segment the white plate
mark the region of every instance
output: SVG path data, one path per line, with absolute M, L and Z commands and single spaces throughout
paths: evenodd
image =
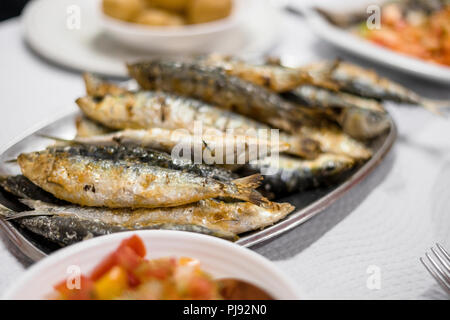
M 147 249 L 147 258 L 151 259 L 170 256 L 177 257 L 185 256 L 197 259 L 201 262 L 202 268 L 216 278 L 236 278 L 248 281 L 259 286 L 277 299 L 305 299 L 305 295 L 293 286 L 292 282 L 268 260 L 250 250 L 220 239 L 186 232 L 166 231 L 151 231 L 127 232 L 100 237 L 79 243 L 61 250 L 34 265 L 4 294 L 3 299 L 44 299 L 52 290 L 52 286 L 69 277 L 67 271 L 70 266 L 78 266 L 82 274 L 88 274 L 106 255 L 115 250 L 123 239 L 135 234 L 139 235 L 143 240 Z
M 128 22 L 113 18 L 105 14 L 100 7 L 98 13 L 103 29 L 113 38 L 125 46 L 151 52 L 160 52 L 163 54 L 184 54 L 187 52 L 196 52 L 200 48 L 217 46 L 217 43 L 223 43 L 223 39 L 231 37 L 237 32 L 239 32 L 239 28 L 245 20 L 247 11 L 253 10 L 251 6 L 252 1 L 244 0 L 234 0 L 234 5 L 231 14 L 226 18 L 211 22 L 171 28 L 165 27 L 147 26 Z
M 25 9 L 22 17 L 24 34 L 28 43 L 34 51 L 51 61 L 71 69 L 92 72 L 108 76 L 125 77 L 127 73 L 124 63 L 149 57 L 151 54 L 124 46 L 115 41 L 103 30 L 100 15 L 98 14 L 99 0 L 36 0 L 30 2 Z M 185 52 L 183 54 L 216 52 L 239 55 L 250 58 L 260 55 L 272 48 L 276 39 L 277 31 L 277 20 L 278 12 L 273 10 L 267 10 L 267 0 L 240 0 L 249 1 L 248 5 L 251 9 L 251 13 L 239 27 L 236 31 L 207 46 L 202 47 L 200 52 Z M 79 29 L 77 29 L 76 18 L 79 11 Z
M 320 14 L 310 8 L 298 7 L 304 14 L 309 24 L 320 38 L 340 48 L 349 52 L 395 69 L 420 77 L 436 81 L 450 84 L 450 68 L 427 62 L 395 52 L 372 43 L 335 26 Z M 385 1 L 379 0 L 371 0 L 347 1 L 345 3 L 327 0 L 322 0 L 314 4 L 314 6 L 322 8 L 327 11 L 344 13 L 361 10 L 364 11 L 368 4 L 372 4 L 376 3 L 380 4 Z

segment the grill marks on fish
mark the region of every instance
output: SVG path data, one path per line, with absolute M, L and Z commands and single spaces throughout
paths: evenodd
M 134 230 L 170 230 L 192 232 L 214 236 L 233 241 L 238 240 L 236 234 L 222 230 L 213 230 L 203 226 L 192 224 L 162 223 L 150 223 L 144 226 L 135 226 L 131 228 L 117 224 L 113 224 L 106 222 L 101 219 L 95 220 L 88 216 L 76 215 L 69 211 L 59 213 L 55 210 L 43 208 L 28 212 L 15 213 L 9 210 L 0 208 L 0 214 L 7 219 L 17 221 L 20 225 L 28 230 L 62 246 L 70 245 L 85 240 L 98 236 L 119 232 Z M 76 211 L 81 208 L 74 207 L 72 211 Z
M 198 164 L 180 159 L 172 158 L 169 154 L 152 149 L 138 146 L 115 145 L 105 146 L 79 144 L 75 145 L 54 147 L 47 148 L 52 152 L 66 152 L 72 155 L 77 155 L 85 157 L 92 157 L 98 159 L 104 159 L 116 161 L 123 160 L 131 162 L 140 162 L 168 169 L 177 170 L 221 181 L 230 181 L 238 177 L 228 170 L 215 166 L 204 164 Z
M 325 125 L 314 127 L 302 127 L 299 129 L 301 134 L 308 136 L 315 140 L 320 142 L 322 151 L 325 153 L 330 153 L 347 156 L 356 160 L 361 161 L 369 159 L 372 155 L 372 151 L 362 143 L 354 139 L 342 132 L 342 130 L 333 124 L 323 124 Z
M 144 207 L 148 208 L 178 206 L 209 198 L 226 197 L 248 201 L 259 205 L 268 201 L 254 190 L 260 183 L 261 176 L 256 175 L 227 182 L 223 182 L 209 178 L 202 177 L 191 173 L 168 169 L 137 162 L 132 162 L 121 160 L 117 161 L 72 155 L 68 152 L 53 152 L 50 148 L 44 151 L 19 155 L 18 162 L 24 175 L 34 183 L 60 199 L 84 206 L 104 206 L 114 208 L 132 207 L 130 208 Z M 85 190 L 86 185 L 95 187 L 95 193 L 93 187 Z
M 359 108 L 375 112 L 386 113 L 386 112 L 382 104 L 375 100 L 371 99 L 367 99 L 341 92 L 338 92 L 314 86 L 304 85 L 296 88 L 290 92 L 291 99 L 298 99 L 299 102 L 308 106 L 321 108 L 325 109 L 330 108 Z
M 321 154 L 316 160 L 304 160 L 288 156 L 281 155 L 278 160 L 267 158 L 254 164 L 246 165 L 245 174 L 258 172 L 263 174 L 269 170 L 271 174 L 264 176 L 264 180 L 263 187 L 265 191 L 274 193 L 277 195 L 283 195 L 302 191 L 313 188 L 330 185 L 339 181 L 346 176 L 349 171 L 355 167 L 355 161 L 351 158 L 343 155 L 327 154 Z
M 143 130 L 137 130 L 129 129 L 105 135 L 94 136 L 82 138 L 76 138 L 68 143 L 77 143 L 99 145 L 129 144 L 147 147 L 174 154 L 173 151 L 181 151 L 176 154 L 176 158 L 185 158 L 189 156 L 187 160 L 194 160 L 195 154 L 201 152 L 204 161 L 209 164 L 224 164 L 230 161 L 234 163 L 247 163 L 250 161 L 270 155 L 275 152 L 283 152 L 289 148 L 289 144 L 278 139 L 264 139 L 260 137 L 232 134 L 226 134 L 215 129 L 205 130 L 202 134 L 194 135 L 185 130 L 172 130 L 157 128 Z M 183 151 L 189 154 L 177 154 Z
M 20 198 L 27 198 L 39 200 L 45 202 L 62 205 L 66 205 L 67 202 L 55 198 L 52 194 L 47 192 L 36 185 L 23 175 L 19 175 L 15 176 L 0 176 L 0 186 L 10 193 Z
M 385 110 L 377 100 L 392 100 L 425 104 L 425 100 L 389 82 L 341 63 L 295 69 L 274 65 L 254 65 L 234 59 L 210 56 L 204 59 L 186 61 L 158 60 L 128 65 L 129 72 L 146 91 L 133 92 L 85 73 L 87 96 L 76 100 L 84 115 L 77 122 L 77 138 L 67 146 L 54 146 L 40 152 L 19 155 L 18 162 L 24 175 L 0 180 L 0 185 L 20 198 L 39 199 L 46 202 L 23 200 L 33 211 L 16 213 L 0 208 L 0 214 L 53 241 L 65 245 L 98 235 L 137 229 L 167 229 L 198 232 L 235 240 L 237 234 L 266 227 L 285 217 L 295 208 L 287 203 L 271 203 L 255 190 L 261 185 L 261 174 L 269 168 L 278 168 L 273 175 L 266 175 L 263 187 L 269 192 L 283 195 L 335 183 L 363 161 L 371 158 L 371 150 L 346 134 L 359 139 L 371 138 L 384 130 Z M 268 158 L 246 165 L 241 172 L 257 174 L 238 179 L 236 174 L 216 166 L 200 165 L 181 159 L 174 159 L 168 154 L 147 147 L 170 151 L 178 140 L 171 139 L 168 134 L 176 129 L 187 129 L 187 142 L 193 136 L 190 130 L 196 120 L 203 122 L 204 129 L 215 129 L 215 139 L 231 128 L 236 136 L 260 137 L 259 129 L 281 128 L 280 140 L 290 145 L 287 153 L 304 158 L 282 155 L 278 159 Z M 202 141 L 203 151 L 214 148 L 216 140 L 207 138 Z M 303 101 L 286 100 L 287 91 L 297 94 Z M 257 131 L 249 135 L 247 130 Z
M 413 104 L 421 106 L 434 113 L 440 113 L 439 108 L 445 106 L 450 106 L 450 101 L 435 101 L 424 98 L 412 91 L 386 78 L 381 77 L 374 71 L 365 69 L 349 63 L 338 61 L 330 63 L 326 61 L 312 64 L 302 68 L 304 70 L 314 74 L 318 77 L 324 78 L 334 82 L 338 85 L 338 89 L 349 93 L 368 98 L 392 101 L 402 103 Z
M 96 94 L 106 94 L 99 99 L 89 96 L 78 98 L 77 103 L 85 115 L 91 119 L 115 130 L 132 129 L 150 129 L 154 128 L 171 129 L 183 129 L 192 130 L 195 121 L 200 121 L 204 128 L 213 128 L 225 132 L 232 131 L 233 134 L 250 136 L 263 137 L 261 132 L 269 132 L 272 128 L 267 125 L 236 113 L 230 112 L 197 100 L 163 92 L 143 91 L 134 92 L 124 91 L 118 95 L 113 95 L 118 89 L 110 92 L 103 90 Z M 307 158 L 315 158 L 320 152 L 320 144 L 309 137 L 294 136 L 284 132 L 279 132 L 279 139 L 290 144 L 289 149 L 285 152 Z M 88 88 L 87 92 L 95 92 L 95 88 Z M 113 88 L 114 84 L 108 84 L 108 88 Z M 98 78 L 95 83 L 101 83 Z M 89 81 L 85 85 L 89 87 Z M 132 112 L 126 111 L 131 108 Z
M 285 97 L 319 111 L 325 116 L 337 122 L 345 132 L 354 138 L 362 140 L 374 138 L 390 128 L 390 123 L 385 110 L 381 103 L 375 100 L 362 98 L 341 92 L 338 92 L 313 86 L 306 85 L 298 87 L 289 93 L 284 95 Z
M 217 54 L 213 54 L 200 58 L 199 62 L 206 65 L 220 68 L 229 75 L 238 77 L 244 80 L 277 92 L 284 92 L 289 91 L 303 84 L 316 84 L 315 79 L 311 77 L 309 73 L 300 69 L 290 68 L 275 64 L 260 64 L 262 65 L 253 64 L 228 56 Z M 320 84 L 325 85 L 321 81 Z
M 185 226 L 190 225 L 197 226 L 225 234 L 239 234 L 268 226 L 282 219 L 294 209 L 292 205 L 285 203 L 278 204 L 272 203 L 268 206 L 263 208 L 246 202 L 226 202 L 210 199 L 187 205 L 170 208 L 142 209 L 115 209 L 80 207 L 71 205 L 63 206 L 57 206 L 31 200 L 21 200 L 33 210 L 8 215 L 7 219 L 19 219 L 28 217 L 47 216 L 70 217 L 74 220 L 95 221 L 111 228 L 118 228 L 131 230 L 138 229 L 144 229 L 149 226 L 170 225 L 178 225 Z
M 161 90 L 195 98 L 211 103 L 227 110 L 239 113 L 278 128 L 288 131 L 293 132 L 299 124 L 315 122 L 314 120 L 296 110 L 295 106 L 284 100 L 275 93 L 262 87 L 228 74 L 221 68 L 208 66 L 195 61 L 185 61 L 181 62 L 168 60 L 153 60 L 145 62 L 127 65 L 130 75 L 135 78 L 141 87 L 148 90 Z

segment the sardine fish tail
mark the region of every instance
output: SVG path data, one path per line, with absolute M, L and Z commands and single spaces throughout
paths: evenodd
M 261 185 L 263 178 L 264 177 L 260 174 L 256 174 L 234 180 L 231 182 L 238 186 L 238 188 L 253 188 L 253 189 L 257 188 Z

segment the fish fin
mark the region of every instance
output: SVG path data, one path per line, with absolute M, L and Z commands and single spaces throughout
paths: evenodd
M 4 216 L 4 217 L 8 216 L 8 213 L 6 212 L 12 212 L 12 210 L 11 210 L 5 206 L 0 203 L 0 216 Z
M 56 141 L 56 142 L 60 142 L 68 144 L 78 144 L 78 142 L 73 140 L 61 138 L 48 135 L 42 134 L 36 134 L 40 137 Z
M 260 174 L 255 174 L 250 176 L 233 180 L 232 183 L 238 187 L 239 191 L 235 197 L 242 200 L 247 201 L 256 205 L 261 206 L 270 202 L 267 198 L 266 198 L 260 193 L 254 189 L 260 186 L 263 178 Z
M 16 212 L 12 210 L 1 204 L 0 205 L 0 217 L 5 220 L 11 220 L 19 218 L 23 216 L 26 216 L 30 214 L 30 212 L 29 211 L 25 212 Z
M 340 66 L 342 62 L 342 58 L 338 57 L 337 57 L 330 63 L 329 67 L 330 68 L 326 71 L 328 76 L 332 76 L 330 75 Z
M 442 100 L 422 99 L 421 104 L 424 108 L 433 113 L 440 116 L 444 116 L 443 112 L 443 108 L 446 111 L 450 110 L 450 101 Z
M 22 199 L 18 199 L 19 201 L 25 205 L 30 208 L 35 209 L 38 207 L 38 203 L 42 202 L 41 201 L 30 199 L 20 198 Z
M 90 73 L 86 72 L 84 72 L 83 74 L 83 78 L 85 85 L 87 95 L 94 96 L 96 95 L 97 88 L 99 85 L 101 81 L 99 78 Z
M 256 174 L 245 177 L 236 179 L 232 181 L 232 182 L 240 188 L 257 188 L 261 185 L 263 178 L 264 177 L 260 174 Z
M 52 216 L 56 214 L 48 212 L 35 211 L 33 210 L 34 211 L 17 212 L 11 211 L 11 214 L 7 215 L 5 218 L 5 220 L 9 221 L 10 220 L 14 220 L 22 218 L 32 217 L 39 216 Z
M 109 94 L 120 94 L 126 92 L 127 90 L 113 83 L 104 81 L 101 78 L 90 73 L 83 73 L 83 79 L 85 83 L 86 91 L 89 96 L 98 97 L 103 97 Z
M 428 100 L 422 100 L 421 103 L 422 107 L 434 114 L 439 116 L 443 116 L 443 114 L 438 106 L 435 102 Z

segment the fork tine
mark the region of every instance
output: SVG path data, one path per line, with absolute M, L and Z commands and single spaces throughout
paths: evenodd
M 426 264 L 423 258 L 421 258 L 419 259 L 426 269 L 430 274 L 438 283 L 449 295 L 450 293 L 450 287 L 445 283 L 443 279 L 441 279 L 439 275 L 431 268 Z
M 447 274 L 447 273 L 450 274 L 450 266 L 438 252 L 433 248 L 431 248 L 432 251 L 437 258 L 441 263 L 442 265 L 445 269 L 447 271 L 446 276 L 448 281 L 450 282 L 450 278 Z
M 441 252 L 446 258 L 449 263 L 450 261 L 450 256 L 448 252 L 438 243 L 436 243 L 436 244 L 438 248 Z
M 442 269 L 428 253 L 426 253 L 426 256 L 431 263 L 434 267 L 435 270 L 443 280 L 446 284 L 446 285 L 450 287 L 450 280 L 443 270 Z

